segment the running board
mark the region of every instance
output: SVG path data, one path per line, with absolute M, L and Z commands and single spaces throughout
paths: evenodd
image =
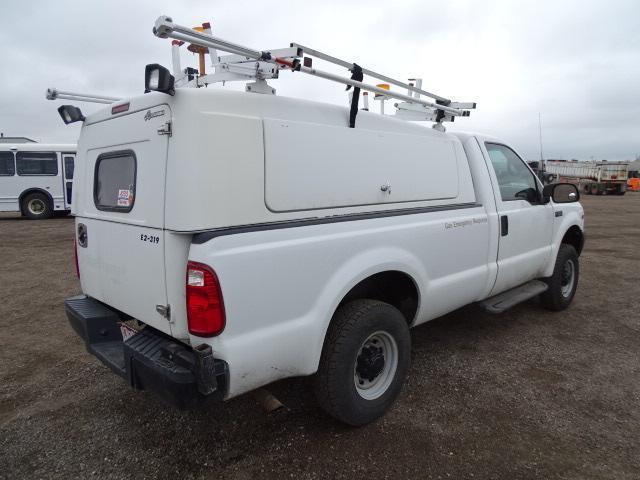
M 489 298 L 479 303 L 480 306 L 491 313 L 501 313 L 518 304 L 534 297 L 547 290 L 548 286 L 545 282 L 538 280 L 534 280 Z

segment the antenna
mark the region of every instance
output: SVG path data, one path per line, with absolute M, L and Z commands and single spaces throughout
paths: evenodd
M 539 111 L 539 138 L 540 154 L 540 158 L 541 162 L 544 162 L 543 149 L 542 137 L 541 118 L 541 114 Z

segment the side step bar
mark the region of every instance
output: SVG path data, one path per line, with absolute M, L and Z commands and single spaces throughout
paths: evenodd
M 479 305 L 490 313 L 501 313 L 518 304 L 534 297 L 547 290 L 548 286 L 545 282 L 538 280 L 534 280 L 489 298 L 483 301 L 479 302 Z

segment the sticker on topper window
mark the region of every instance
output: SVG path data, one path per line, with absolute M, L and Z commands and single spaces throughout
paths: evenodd
M 122 207 L 127 207 L 131 206 L 133 199 L 133 195 L 131 189 L 119 189 L 118 192 L 117 202 L 117 206 Z

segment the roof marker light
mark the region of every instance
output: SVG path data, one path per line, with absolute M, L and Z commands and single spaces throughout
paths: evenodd
M 128 111 L 130 106 L 129 102 L 126 103 L 118 105 L 112 107 L 111 111 L 112 115 Z

